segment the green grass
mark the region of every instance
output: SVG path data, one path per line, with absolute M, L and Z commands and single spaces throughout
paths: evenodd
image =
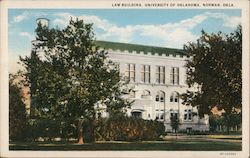
M 9 148 L 11 150 L 52 150 L 56 151 L 69 150 L 120 150 L 126 151 L 141 150 L 145 150 L 180 151 L 180 150 L 189 151 L 239 151 L 242 149 L 241 142 L 235 142 L 213 141 L 199 141 L 191 140 L 187 141 L 177 140 L 173 140 L 169 141 L 164 141 L 130 142 L 106 142 L 88 143 L 81 145 L 75 144 L 77 143 L 67 142 L 57 142 L 53 143 L 39 142 L 26 143 L 20 142 L 11 142 Z

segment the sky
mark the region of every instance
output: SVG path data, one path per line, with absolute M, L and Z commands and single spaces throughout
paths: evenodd
M 216 33 L 220 31 L 226 33 L 231 33 L 236 29 L 237 25 L 241 24 L 241 9 L 8 9 L 8 26 L 9 72 L 17 72 L 15 71 L 21 67 L 17 64 L 18 56 L 30 55 L 31 49 L 31 41 L 35 39 L 36 18 L 45 18 L 49 19 L 49 27 L 62 29 L 67 25 L 70 18 L 77 18 L 82 19 L 87 23 L 93 23 L 94 32 L 97 40 L 101 40 L 119 42 L 156 46 L 172 48 L 178 48 L 182 49 L 185 43 L 195 41 L 200 37 L 202 28 L 206 33 Z

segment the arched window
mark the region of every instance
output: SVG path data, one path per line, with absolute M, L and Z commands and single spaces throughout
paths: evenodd
M 177 92 L 173 92 L 172 94 L 171 92 L 170 101 L 171 102 L 178 102 L 179 100 L 179 94 Z
M 130 98 L 135 98 L 135 91 L 133 90 L 129 90 L 129 94 Z
M 149 96 L 150 96 L 150 91 L 146 90 L 144 90 L 142 95 Z
M 150 97 L 150 91 L 146 90 L 144 90 L 141 96 L 141 98 L 147 99 L 146 98 Z
M 158 91 L 156 97 L 156 101 L 159 102 L 164 102 L 165 98 L 165 93 L 162 91 Z

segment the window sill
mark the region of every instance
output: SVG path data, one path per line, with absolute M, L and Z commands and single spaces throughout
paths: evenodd
M 183 120 L 183 122 L 193 122 L 193 120 Z

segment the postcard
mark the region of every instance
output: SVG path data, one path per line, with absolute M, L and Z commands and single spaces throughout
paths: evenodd
M 1 10 L 1 59 L 1 116 L 1 130 L 0 157 L 7 157 L 189 157 L 232 157 L 238 158 L 249 157 L 249 31 L 249 1 L 221 0 L 222 1 L 148 0 L 104 0 L 80 1 L 54 0 L 50 1 L 42 0 L 8 1 L 2 0 L 0 4 Z

